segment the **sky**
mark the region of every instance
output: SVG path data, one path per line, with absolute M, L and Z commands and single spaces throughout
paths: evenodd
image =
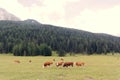
M 119 32 L 120 26 L 120 0 L 0 0 L 0 7 L 5 9 L 9 12 L 20 18 L 22 20 L 30 19 L 34 19 L 44 24 L 50 24 L 58 26 L 60 26 L 77 29 L 88 31 L 96 33 L 105 33 L 117 36 L 120 36 L 120 30 Z

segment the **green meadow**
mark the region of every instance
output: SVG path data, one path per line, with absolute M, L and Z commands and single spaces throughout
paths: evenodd
M 60 61 L 60 58 L 62 57 L 51 56 L 53 57 L 34 56 L 32 57 L 17 57 L 9 54 L 7 55 L 1 54 L 0 57 L 0 80 L 120 80 L 120 55 L 113 55 L 115 56 L 109 55 L 90 55 L 92 56 L 84 55 L 71 56 L 63 57 L 65 62 L 66 61 L 71 61 L 75 62 L 77 61 L 81 61 L 85 62 L 85 66 L 79 67 L 76 66 L 72 67 L 65 68 L 61 67 L 57 67 L 55 66 L 55 62 Z M 54 59 L 56 60 L 53 65 L 49 66 L 51 67 L 43 68 L 42 66 L 44 62 L 48 61 L 52 61 L 52 59 Z M 13 61 L 18 60 L 20 61 L 20 63 L 16 63 Z M 30 60 L 33 62 L 29 63 L 29 61 Z

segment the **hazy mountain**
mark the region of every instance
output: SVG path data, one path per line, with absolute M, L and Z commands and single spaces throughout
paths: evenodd
M 0 20 L 10 20 L 15 21 L 19 21 L 20 19 L 14 15 L 6 11 L 5 9 L 1 8 L 0 9 Z

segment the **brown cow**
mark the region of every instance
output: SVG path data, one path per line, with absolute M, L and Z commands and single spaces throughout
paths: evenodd
M 64 59 L 62 58 L 59 60 L 64 61 Z
M 57 67 L 62 66 L 64 62 L 57 62 L 56 65 Z
M 15 63 L 20 63 L 20 61 L 18 60 L 14 60 Z
M 83 62 L 76 62 L 76 64 L 75 62 L 76 66 L 84 66 L 86 64 Z
M 29 60 L 29 64 L 30 63 L 33 61 Z
M 43 69 L 44 68 L 51 65 L 52 64 L 54 63 L 51 61 L 47 62 L 46 61 L 43 65 Z
M 55 61 L 55 59 L 52 60 Z
M 64 67 L 72 66 L 72 68 L 74 63 L 72 62 L 66 62 L 63 64 L 63 68 Z

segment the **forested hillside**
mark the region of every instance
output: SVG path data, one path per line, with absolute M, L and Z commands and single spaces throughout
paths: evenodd
M 66 52 L 81 53 L 85 53 L 89 54 L 96 53 L 98 54 L 105 53 L 105 54 L 111 52 L 120 52 L 120 38 L 118 37 L 113 36 L 105 34 L 98 34 L 92 33 L 85 31 L 73 29 L 60 27 L 56 26 L 48 25 L 39 23 L 39 22 L 29 19 L 31 20 L 19 21 L 0 21 L 0 53 L 14 53 L 14 55 L 19 55 L 24 56 L 29 55 L 42 55 L 40 50 L 38 50 L 42 48 L 39 48 L 41 44 L 45 44 L 49 46 L 52 50 L 56 51 L 60 51 L 61 50 Z M 18 50 L 20 51 L 17 51 Z

